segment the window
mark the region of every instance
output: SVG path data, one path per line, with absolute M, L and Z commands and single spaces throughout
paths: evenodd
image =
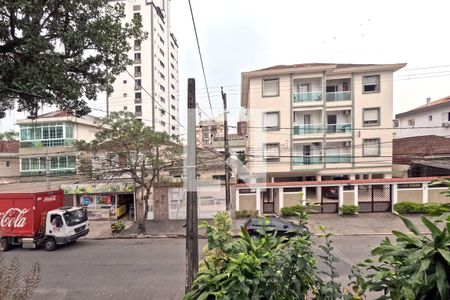
M 268 97 L 279 96 L 279 79 L 264 79 L 262 83 L 263 84 L 262 89 L 262 96 L 264 97 Z
M 432 115 L 429 115 L 428 118 L 429 121 L 432 121 L 433 118 Z
M 164 28 L 159 22 L 159 26 L 162 32 L 164 32 Z
M 380 154 L 380 139 L 364 139 L 363 142 L 363 156 L 379 156 Z
M 141 92 L 137 92 L 136 94 L 135 92 L 135 102 L 141 102 L 142 100 L 142 96 Z
M 166 125 L 167 124 L 163 121 L 160 121 L 161 126 L 165 127 Z
M 380 90 L 380 76 L 378 75 L 372 75 L 368 76 L 363 76 L 363 92 L 366 93 L 379 92 Z
M 172 126 L 172 130 L 176 130 L 176 127 L 174 126 Z
M 160 48 L 159 49 L 160 54 L 164 57 L 165 55 L 164 51 Z
M 409 120 L 408 121 L 408 126 L 412 126 L 411 127 L 415 126 L 415 119 L 411 119 Z
M 174 45 L 171 41 L 170 44 L 173 49 L 174 47 Z
M 163 73 L 159 72 L 160 78 L 164 80 L 165 79 L 165 75 Z
M 135 53 L 134 56 L 134 63 L 138 63 L 137 64 L 141 63 L 141 53 Z
M 171 85 L 171 88 L 174 89 L 175 89 L 175 87 L 172 83 Z
M 141 105 L 137 105 L 136 107 L 135 105 L 135 115 L 138 116 L 142 116 L 142 107 Z
M 128 107 L 126 106 L 124 106 L 123 109 L 125 111 L 127 111 Z
M 135 79 L 135 90 L 141 90 L 141 79 L 137 79 L 136 81 Z
M 279 130 L 279 112 L 265 112 L 267 113 L 263 113 L 263 124 L 264 130 L 269 131 L 275 131 Z
M 127 82 L 127 80 L 123 80 L 123 84 L 126 84 Z
M 6 161 L 6 167 L 10 167 L 10 161 Z
M 172 69 L 175 69 L 175 67 L 171 62 L 170 66 L 171 64 Z
M 165 114 L 165 110 L 161 109 L 160 110 L 161 117 L 162 116 L 166 115 Z
M 160 66 L 163 68 L 165 68 L 165 64 L 160 60 L 159 59 Z
M 279 160 L 280 156 L 280 154 L 279 143 L 273 143 L 269 144 L 264 144 L 264 159 L 267 160 Z
M 173 105 L 171 105 L 171 109 L 174 110 L 176 110 L 176 107 Z
M 133 11 L 136 11 L 140 10 L 140 5 L 133 5 Z
M 174 57 L 173 53 L 170 53 L 170 55 L 175 61 L 175 55 Z
M 161 89 L 164 93 L 165 90 L 165 87 L 162 85 L 160 85 L 160 91 Z
M 160 101 L 163 103 L 165 103 L 165 99 L 162 97 L 160 97 Z
M 138 12 L 136 13 L 134 13 L 134 18 L 136 19 L 140 17 L 140 13 Z
M 171 115 L 172 120 L 176 120 L 176 119 L 174 115 Z
M 171 72 L 171 78 L 174 79 L 175 79 L 175 77 Z
M 135 66 L 134 69 L 134 76 L 137 77 L 141 77 L 141 66 Z
M 141 40 L 134 40 L 134 50 L 140 50 L 141 48 Z
M 448 112 L 447 115 L 447 121 L 450 121 L 450 112 Z
M 164 44 L 164 39 L 159 35 L 158 34 L 160 42 L 163 44 Z
M 175 96 L 173 95 L 171 95 L 171 99 L 174 100 L 175 100 Z
M 363 126 L 379 126 L 380 124 L 380 109 L 378 108 L 366 108 L 364 109 L 363 110 Z
M 127 97 L 127 93 L 123 93 L 123 96 L 124 98 Z

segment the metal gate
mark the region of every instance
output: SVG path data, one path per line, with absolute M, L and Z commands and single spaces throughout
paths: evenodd
M 339 188 L 336 186 L 324 186 L 326 187 L 321 187 L 321 213 L 338 213 L 339 209 Z
M 391 212 L 392 194 L 392 188 L 390 184 L 385 184 L 383 185 L 362 185 L 358 186 L 358 198 L 359 212 L 363 213 L 366 212 Z
M 266 214 L 273 214 L 275 210 L 274 209 L 274 200 L 277 196 L 276 192 L 277 194 L 278 189 L 267 189 L 267 190 L 262 192 L 263 204 L 263 213 Z

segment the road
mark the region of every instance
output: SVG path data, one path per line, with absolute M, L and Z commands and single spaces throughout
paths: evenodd
M 81 240 L 74 244 L 60 248 L 53 252 L 17 248 L 5 253 L 4 258 L 9 259 L 15 256 L 20 257 L 23 271 L 27 271 L 34 261 L 39 261 L 42 272 L 42 280 L 33 297 L 34 300 L 85 299 L 181 299 L 184 292 L 185 266 L 185 239 L 146 239 L 144 240 Z M 340 274 L 345 280 L 353 264 L 362 260 L 368 256 L 371 248 L 379 243 L 383 237 L 376 236 L 334 237 L 336 253 L 342 260 L 337 266 Z M 200 240 L 200 250 L 204 245 L 206 240 Z

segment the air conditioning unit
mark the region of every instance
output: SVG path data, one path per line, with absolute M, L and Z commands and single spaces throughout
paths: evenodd
M 442 123 L 442 127 L 449 128 L 450 126 L 450 122 L 448 121 L 446 121 Z
M 349 110 L 344 110 L 343 114 L 346 115 L 350 115 L 351 113 L 351 111 Z
M 344 143 L 344 147 L 350 147 L 351 145 L 351 141 L 345 141 Z

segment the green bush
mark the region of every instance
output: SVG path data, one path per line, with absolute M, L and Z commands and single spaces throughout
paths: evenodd
M 450 212 L 450 204 L 446 204 L 430 203 L 425 204 L 412 202 L 402 202 L 394 205 L 394 209 L 397 213 L 402 214 L 425 214 L 437 216 L 438 215 L 442 215 L 443 213 Z
M 125 227 L 124 223 L 121 221 L 117 221 L 113 223 L 111 227 L 112 227 L 112 231 L 115 232 L 119 232 L 126 228 Z
M 258 211 L 248 210 L 244 210 L 240 211 L 236 211 L 235 214 L 236 218 L 246 218 L 259 215 L 258 214 Z
M 340 207 L 342 215 L 356 215 L 358 213 L 359 207 L 354 205 L 343 205 Z
M 281 208 L 281 212 L 282 216 L 287 216 L 285 217 L 292 216 L 296 216 L 296 213 L 303 213 L 306 211 L 306 207 L 301 205 L 296 205 L 294 206 Z

